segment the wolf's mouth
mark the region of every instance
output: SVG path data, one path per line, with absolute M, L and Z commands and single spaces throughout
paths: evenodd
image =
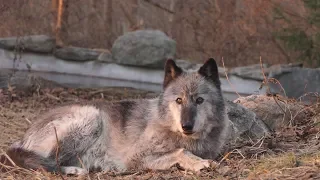
M 195 132 L 191 131 L 184 131 L 182 132 L 186 135 L 191 135 Z

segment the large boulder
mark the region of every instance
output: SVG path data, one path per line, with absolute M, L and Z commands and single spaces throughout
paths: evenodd
M 112 55 L 115 63 L 127 65 L 138 66 L 143 66 L 162 69 L 164 66 L 166 59 L 170 58 L 174 58 L 176 50 L 176 42 L 167 36 L 162 32 L 158 30 L 137 30 L 139 31 L 130 32 L 125 34 L 117 39 L 114 43 L 112 47 Z
M 11 50 L 15 49 L 18 45 L 19 46 L 26 51 L 36 52 L 43 53 L 48 53 L 52 52 L 55 47 L 55 39 L 51 37 L 44 35 L 32 35 L 30 36 L 26 36 L 19 38 L 16 37 L 0 38 L 0 48 Z
M 257 118 L 262 120 L 267 126 L 271 131 L 276 131 L 280 129 L 290 125 L 294 125 L 298 123 L 302 123 L 306 120 L 308 116 L 312 114 L 311 110 L 301 103 L 299 102 L 289 101 L 288 99 L 281 97 L 276 97 L 261 95 L 250 95 L 252 96 L 242 97 L 233 101 L 242 105 L 256 114 Z
M 57 49 L 56 50 L 54 53 L 55 56 L 61 59 L 75 61 L 83 61 L 96 60 L 102 52 L 103 51 L 98 50 L 83 48 L 75 47 L 71 47 L 65 47 Z
M 281 86 L 277 83 L 270 84 L 270 88 L 272 93 L 276 93 L 287 96 L 291 98 L 295 98 L 296 99 L 302 97 L 301 101 L 302 100 L 309 103 L 316 102 L 319 97 L 320 89 L 320 69 L 302 68 L 296 67 L 292 67 L 288 68 L 279 67 L 273 71 L 269 74 L 269 78 L 275 78 L 280 82 Z M 281 89 L 283 88 L 285 92 Z
M 257 115 L 252 111 L 251 110 L 246 108 L 240 104 L 229 101 L 226 101 L 226 108 L 228 116 L 230 121 L 230 125 L 228 137 L 228 140 L 231 141 L 239 139 L 256 139 L 269 134 L 271 132 L 270 131 L 263 121 L 261 121 Z

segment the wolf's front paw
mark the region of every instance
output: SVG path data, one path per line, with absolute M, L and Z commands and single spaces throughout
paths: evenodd
M 61 170 L 63 174 L 74 175 L 84 175 L 88 174 L 88 171 L 85 169 L 79 167 L 69 166 L 63 166 L 62 165 Z
M 210 160 L 203 159 L 193 154 L 189 151 L 185 150 L 181 151 L 183 152 L 184 156 L 181 156 L 184 158 L 181 158 L 180 165 L 185 169 L 186 169 L 198 172 L 202 169 L 210 167 Z

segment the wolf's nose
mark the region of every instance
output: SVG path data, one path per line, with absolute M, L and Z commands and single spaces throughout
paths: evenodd
M 192 132 L 193 128 L 193 126 L 189 124 L 183 124 L 182 127 L 183 131 L 188 132 Z

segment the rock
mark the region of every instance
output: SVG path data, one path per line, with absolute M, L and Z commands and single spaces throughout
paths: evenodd
M 233 75 L 246 79 L 250 79 L 260 81 L 264 80 L 264 78 L 263 73 L 267 78 L 269 75 L 269 74 L 273 76 L 277 74 L 281 74 L 284 73 L 289 72 L 294 68 L 298 67 L 302 67 L 302 64 L 300 63 L 295 63 L 291 64 L 279 64 L 270 66 L 267 64 L 262 64 L 262 66 L 263 70 L 262 72 L 261 65 L 261 64 L 253 64 L 253 65 L 237 67 L 230 69 L 228 73 L 231 75 Z
M 178 60 L 175 60 L 176 64 L 180 67 L 186 70 L 197 70 L 202 66 L 201 64 L 193 63 L 189 61 L 180 59 L 176 59 Z
M 298 123 L 304 122 L 307 118 L 308 115 L 310 115 L 311 111 L 305 107 L 302 103 L 289 101 L 282 97 L 273 97 L 262 95 L 250 95 L 252 96 L 242 97 L 233 101 L 242 105 L 256 114 L 257 118 L 262 120 L 267 126 L 270 130 L 275 131 L 280 129 L 289 125 L 294 125 Z
M 204 64 L 193 63 L 189 61 L 180 59 L 176 59 L 178 60 L 175 60 L 176 64 L 180 67 L 186 70 L 191 71 L 195 71 L 199 70 L 199 68 Z M 218 67 L 219 75 L 225 77 L 225 69 L 222 67 Z M 228 72 L 228 70 L 226 67 L 226 71 Z
M 0 48 L 2 48 L 12 50 L 16 47 L 17 43 L 18 45 L 20 44 L 25 51 L 37 52 L 42 53 L 50 53 L 55 47 L 55 39 L 51 37 L 44 35 L 34 35 L 30 36 L 25 36 L 21 38 L 13 37 L 5 38 L 1 38 L 0 41 Z
M 62 48 L 56 49 L 56 51 L 54 53 L 55 56 L 61 59 L 67 60 L 78 61 L 83 61 L 96 60 L 102 52 L 98 50 L 89 49 L 85 48 L 73 47 L 64 47 Z
M 266 76 L 268 76 L 270 78 L 278 76 L 282 74 L 285 74 L 291 72 L 295 69 L 301 69 L 303 67 L 303 63 L 292 63 L 288 64 L 279 64 L 273 65 L 268 68 L 266 72 Z
M 104 52 L 100 54 L 98 58 L 98 61 L 111 63 L 114 62 L 113 57 L 112 59 L 112 54 L 109 52 Z
M 241 104 L 234 103 L 230 101 L 226 101 L 226 105 L 227 113 L 231 123 L 230 129 L 229 140 L 235 140 L 239 138 L 249 139 L 253 139 L 260 138 L 265 135 L 269 134 L 270 132 L 267 126 L 257 117 L 255 113 L 241 105 Z
M 287 68 L 280 67 L 270 72 L 269 78 L 275 78 L 280 82 L 281 86 L 275 83 L 271 83 L 270 86 L 271 93 L 277 93 L 290 98 L 294 98 L 300 100 L 299 98 L 303 96 L 302 100 L 308 103 L 316 102 L 318 97 L 313 93 L 320 93 L 320 70 L 318 69 L 303 68 L 295 67 L 285 67 Z M 306 93 L 311 93 L 310 95 L 304 96 Z M 285 92 L 285 94 L 281 87 L 282 86 Z
M 56 82 L 45 79 L 27 71 L 19 71 L 13 72 L 12 70 L 6 69 L 1 69 L 0 74 L 0 89 L 4 88 L 8 88 L 8 84 L 16 90 L 21 90 L 25 92 L 33 92 L 40 88 L 50 88 L 63 87 L 63 86 Z
M 169 58 L 174 58 L 176 50 L 176 42 L 167 36 L 162 32 L 158 30 L 137 30 L 139 31 L 130 32 L 125 34 L 117 39 L 114 43 L 112 47 L 112 56 L 116 63 L 120 64 L 136 66 L 143 66 L 161 69 L 164 67 L 165 61 Z
M 260 64 L 256 64 L 252 65 L 240 67 L 237 67 L 230 70 L 229 73 L 231 75 L 235 75 L 241 77 L 245 79 L 251 79 L 261 81 L 259 80 L 264 80 L 264 77 L 262 73 L 261 66 Z M 268 68 L 268 66 L 267 64 L 263 64 L 262 66 L 264 69 Z

